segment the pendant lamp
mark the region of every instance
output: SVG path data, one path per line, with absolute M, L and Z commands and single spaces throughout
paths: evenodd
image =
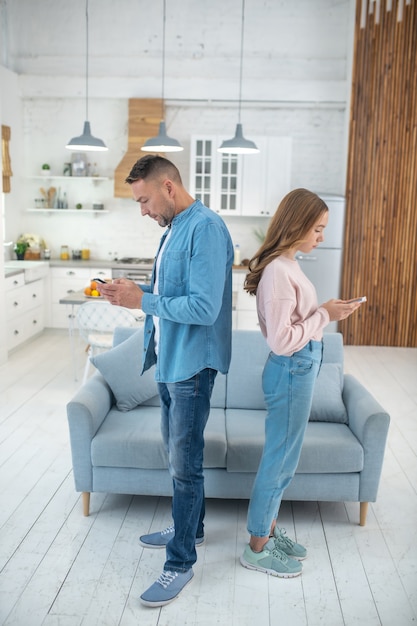
M 244 138 L 241 121 L 242 82 L 243 54 L 244 32 L 245 0 L 242 0 L 241 38 L 240 63 L 239 95 L 238 122 L 236 126 L 235 136 L 231 139 L 223 141 L 221 145 L 218 149 L 218 152 L 230 154 L 254 154 L 259 152 L 259 150 L 254 142 Z
M 66 146 L 67 149 L 75 151 L 105 151 L 109 149 L 102 140 L 91 135 L 90 124 L 88 120 L 88 65 L 89 43 L 89 31 L 88 0 L 86 0 L 86 121 L 85 121 L 82 135 L 71 139 Z
M 165 120 L 164 122 L 163 118 L 160 122 L 158 135 L 147 140 L 140 150 L 150 152 L 178 152 L 184 149 L 177 140 L 167 136 Z M 166 16 L 166 0 L 163 0 L 163 25 L 162 48 L 162 108 L 164 105 L 164 94 L 165 72 L 165 38 Z M 162 118 L 163 116 L 163 108 L 162 110 Z

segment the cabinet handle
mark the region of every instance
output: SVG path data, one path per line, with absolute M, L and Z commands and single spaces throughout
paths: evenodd
M 20 283 L 16 280 L 14 280 L 13 283 L 14 285 L 18 285 Z
M 16 331 L 15 329 L 14 334 L 16 337 L 19 333 L 19 331 L 17 330 Z
M 36 299 L 37 298 L 37 294 L 35 293 L 33 293 L 32 296 L 33 299 Z
M 65 273 L 70 276 L 75 275 L 75 272 L 70 270 Z
M 13 304 L 14 308 L 15 307 L 19 306 L 19 303 L 15 301 Z
M 36 319 L 35 318 L 32 322 L 34 326 L 35 325 L 38 323 Z
M 69 294 L 74 293 L 74 290 L 73 289 L 69 289 L 68 291 L 67 289 L 67 294 Z

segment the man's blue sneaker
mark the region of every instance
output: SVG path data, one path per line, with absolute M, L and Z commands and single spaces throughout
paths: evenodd
M 169 541 L 174 537 L 175 533 L 175 529 L 173 525 L 163 530 L 150 534 L 144 535 L 139 538 L 139 541 L 142 546 L 146 548 L 155 548 L 153 549 L 165 548 Z M 196 547 L 202 545 L 204 542 L 204 537 L 196 538 L 195 543 Z
M 285 529 L 281 529 L 275 526 L 273 535 L 276 547 L 293 559 L 300 560 L 298 561 L 305 559 L 307 556 L 307 551 L 305 547 L 295 542 L 291 538 L 287 537 Z
M 194 575 L 192 568 L 185 572 L 164 571 L 155 583 L 140 596 L 140 599 L 143 604 L 150 607 L 158 607 L 166 605 L 175 599 L 192 579 Z

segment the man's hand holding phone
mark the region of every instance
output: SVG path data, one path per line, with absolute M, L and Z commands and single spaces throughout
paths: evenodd
M 112 304 L 125 307 L 127 308 L 140 309 L 141 307 L 143 292 L 139 286 L 131 280 L 124 278 L 119 278 L 110 283 L 99 279 L 95 279 L 97 282 L 97 288 L 101 295 Z

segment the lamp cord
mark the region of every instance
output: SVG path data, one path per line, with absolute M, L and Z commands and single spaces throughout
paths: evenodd
M 89 0 L 86 0 L 86 12 L 85 10 L 86 16 L 86 121 L 88 121 L 88 81 L 89 67 L 88 63 L 89 51 L 89 21 L 88 6 Z
M 162 101 L 161 106 L 162 110 L 161 111 L 161 119 L 165 118 L 164 117 L 164 94 L 165 72 L 165 43 L 166 21 L 166 0 L 163 0 L 163 21 L 162 44 L 162 92 L 161 97 Z
M 239 90 L 239 99 L 238 118 L 238 122 L 241 123 L 241 111 L 242 89 L 243 63 L 243 59 L 244 37 L 244 32 L 245 10 L 245 0 L 242 0 L 242 7 L 241 30 L 241 39 L 240 62 L 240 67 Z

